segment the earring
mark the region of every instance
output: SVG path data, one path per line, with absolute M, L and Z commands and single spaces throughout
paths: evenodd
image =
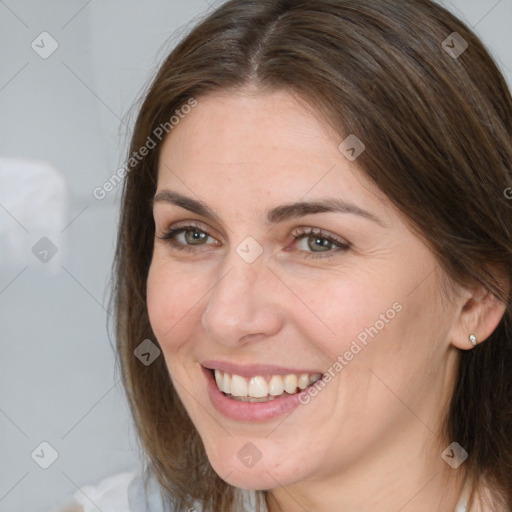
M 469 339 L 473 345 L 474 346 L 478 345 L 477 344 L 477 339 L 475 335 L 474 334 L 470 334 L 469 337 Z

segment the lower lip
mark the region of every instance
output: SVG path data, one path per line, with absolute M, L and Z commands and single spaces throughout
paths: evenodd
M 202 368 L 206 378 L 209 397 L 215 408 L 222 414 L 228 418 L 239 421 L 266 421 L 274 419 L 295 408 L 302 404 L 299 399 L 299 393 L 292 395 L 274 399 L 267 402 L 251 402 L 241 401 L 229 398 L 223 393 L 218 388 L 212 371 Z

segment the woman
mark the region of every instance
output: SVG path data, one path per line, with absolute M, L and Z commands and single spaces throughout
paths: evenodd
M 510 288 L 512 266 L 511 203 L 504 192 L 512 183 L 512 98 L 502 75 L 478 38 L 463 23 L 431 0 L 230 0 L 205 19 L 172 51 L 153 81 L 137 119 L 130 150 L 117 249 L 115 290 L 118 350 L 128 397 L 148 464 L 144 474 L 123 480 L 129 510 L 281 511 L 512 511 L 512 350 Z M 88 495 L 107 510 L 97 489 Z

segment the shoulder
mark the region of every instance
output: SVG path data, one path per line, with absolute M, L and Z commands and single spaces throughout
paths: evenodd
M 104 512 L 176 512 L 174 508 L 164 502 L 159 484 L 154 475 L 140 470 L 132 470 L 110 476 L 93 485 L 84 485 L 73 494 L 74 503 L 66 508 L 60 510 L 59 512 L 96 512 L 100 510 Z M 256 511 L 255 502 L 255 491 L 241 491 L 243 500 L 243 512 L 252 512 Z M 202 504 L 195 502 L 189 510 L 196 512 L 202 512 Z
M 173 510 L 165 507 L 161 496 L 159 487 L 154 477 L 148 476 L 141 471 L 135 470 L 115 474 L 105 478 L 97 483 L 85 485 L 75 492 L 73 496 L 73 504 L 58 512 L 96 512 L 100 510 L 104 512 L 173 512 Z

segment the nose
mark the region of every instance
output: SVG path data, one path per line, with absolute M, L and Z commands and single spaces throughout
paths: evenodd
M 212 339 L 221 345 L 233 347 L 272 336 L 278 333 L 282 327 L 283 321 L 284 308 L 280 307 L 279 298 L 278 281 L 271 271 L 267 268 L 262 257 L 252 263 L 247 263 L 235 254 L 224 267 L 223 277 L 213 286 L 201 318 L 202 326 Z

